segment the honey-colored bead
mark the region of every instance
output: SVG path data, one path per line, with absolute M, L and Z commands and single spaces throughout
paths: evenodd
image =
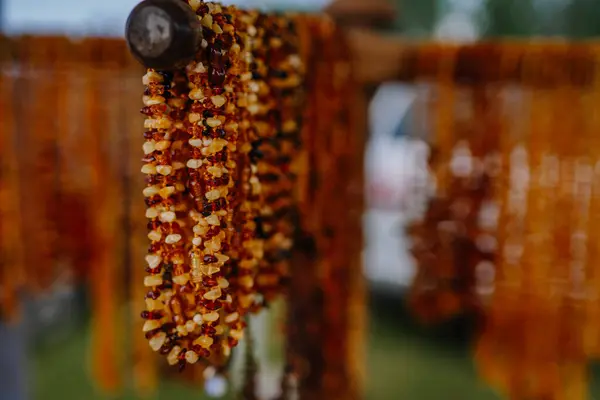
M 193 169 L 197 169 L 201 167 L 202 165 L 202 160 L 200 159 L 191 159 L 186 163 L 187 167 Z M 198 147 L 200 146 L 195 146 Z
M 223 173 L 224 172 L 222 168 L 217 166 L 210 166 L 205 170 L 213 176 L 217 178 L 218 178 L 222 177 Z
M 172 276 L 174 277 L 172 279 L 175 284 L 182 286 L 186 285 L 189 281 L 190 280 L 190 276 L 189 273 L 184 273 L 184 274 Z
M 243 339 L 244 334 L 242 330 L 231 329 L 229 332 L 229 336 L 233 338 L 234 339 L 239 341 Z
M 153 230 L 148 233 L 148 239 L 150 239 L 152 241 L 160 241 L 162 237 L 162 234 L 159 232 L 155 230 Z
M 201 336 L 195 340 L 194 341 L 193 343 L 207 349 L 211 347 L 214 341 L 213 338 L 212 338 L 208 336 Z
M 175 187 L 173 186 L 166 186 L 160 189 L 158 194 L 164 199 L 166 199 L 168 198 L 175 193 Z
M 182 238 L 182 236 L 178 234 L 171 234 L 167 236 L 165 240 L 165 243 L 170 244 L 175 244 L 179 242 Z
M 144 188 L 142 192 L 145 197 L 151 197 L 159 193 L 160 189 L 158 186 L 154 185 L 153 186 L 149 186 L 145 188 Z
M 219 318 L 219 313 L 214 311 L 207 313 L 202 316 L 204 322 L 216 322 Z
M 225 323 L 230 324 L 238 320 L 239 318 L 240 317 L 238 312 L 233 312 L 235 313 L 227 314 L 229 315 L 225 316 L 224 321 Z
M 162 212 L 160 215 L 160 220 L 163 222 L 168 222 L 166 223 L 172 222 L 176 219 L 176 215 L 174 212 L 170 211 L 165 211 L 167 212 Z
M 208 224 L 215 226 L 219 226 L 220 225 L 220 221 L 217 215 L 213 214 L 209 215 L 211 216 L 206 217 L 206 222 L 207 220 Z
M 148 264 L 149 268 L 153 269 L 159 266 L 162 261 L 162 257 L 158 255 L 154 254 L 147 254 L 145 258 L 146 263 Z
M 149 219 L 153 219 L 158 217 L 159 214 L 157 209 L 153 207 L 150 207 L 146 209 L 145 217 Z
M 203 296 L 205 299 L 210 300 L 216 300 L 220 298 L 222 294 L 221 289 L 218 287 L 216 288 L 206 292 Z
M 148 298 L 145 299 L 146 309 L 149 311 L 153 311 L 160 310 L 164 309 L 164 305 L 162 301 Z
M 178 363 L 179 359 L 178 360 L 179 355 L 181 352 L 181 347 L 177 346 L 174 346 L 167 356 L 167 361 L 169 365 L 175 365 Z
M 156 171 L 160 174 L 164 176 L 166 176 L 171 174 L 173 169 L 170 165 L 159 165 L 157 166 L 156 167 Z
M 146 320 L 143 326 L 143 331 L 146 332 L 152 331 L 160 328 L 161 327 L 161 323 L 157 320 Z
M 156 166 L 152 164 L 144 164 L 141 169 L 141 172 L 145 174 L 156 174 Z
M 207 276 L 211 276 L 219 272 L 220 272 L 220 267 L 219 267 L 214 264 L 202 264 L 201 267 L 202 274 L 206 275 Z
M 202 26 L 206 27 L 207 28 L 212 29 L 213 24 L 213 20 L 212 15 L 207 13 L 202 17 L 201 22 Z
M 187 363 L 191 364 L 195 364 L 199 359 L 198 355 L 193 351 L 187 351 L 185 355 L 185 359 Z
M 159 151 L 163 151 L 167 149 L 171 146 L 171 142 L 167 140 L 164 140 L 157 142 L 155 146 L 155 150 Z M 167 175 L 169 174 L 164 174 Z
M 204 243 L 205 247 L 206 250 L 210 252 L 218 252 L 221 248 L 221 240 L 216 237 L 211 240 L 207 241 Z
M 210 127 L 214 128 L 220 126 L 222 123 L 220 119 L 216 118 L 208 118 L 206 121 L 207 125 Z
M 215 189 L 207 192 L 205 194 L 206 199 L 210 201 L 214 201 L 220 198 L 221 197 L 221 193 L 220 191 Z
M 193 320 L 188 320 L 185 325 L 185 327 L 188 333 L 192 333 L 195 329 L 197 325 L 195 323 Z
M 220 95 L 216 95 L 211 97 L 211 102 L 212 102 L 214 106 L 218 108 L 223 106 L 226 102 L 226 98 L 224 96 Z
M 150 347 L 151 347 L 153 351 L 159 351 L 160 349 L 164 344 L 166 340 L 166 334 L 163 332 L 159 332 L 153 336 L 149 341 Z
M 188 335 L 188 332 L 186 328 L 185 324 L 181 325 L 177 325 L 176 328 L 178 335 L 183 337 Z M 175 320 L 176 321 L 182 317 L 176 317 Z
M 144 278 L 144 285 L 147 287 L 152 287 L 161 286 L 163 283 L 163 279 L 161 275 L 149 275 Z
M 218 284 L 221 289 L 225 289 L 229 287 L 230 285 L 228 280 L 223 277 L 218 277 L 217 280 Z
M 143 151 L 145 155 L 147 155 L 153 153 L 155 150 L 155 146 L 156 142 L 153 140 L 148 141 L 144 142 L 143 147 Z

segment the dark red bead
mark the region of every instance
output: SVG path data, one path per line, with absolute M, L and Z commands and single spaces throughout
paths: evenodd
M 206 358 L 210 356 L 210 352 L 206 349 L 202 347 L 199 345 L 193 345 L 192 348 L 193 351 L 197 353 L 200 357 L 202 357 Z
M 155 221 L 149 221 L 147 224 L 147 229 L 150 230 L 156 230 L 160 228 L 161 224 L 161 222 L 157 220 L 153 220 Z
M 148 311 L 144 310 L 146 311 L 142 311 L 141 316 L 143 319 L 152 320 L 157 320 L 162 318 L 162 313 L 161 313 L 157 311 Z
M 155 336 L 157 333 L 161 332 L 161 331 L 160 327 L 159 329 L 154 329 L 156 330 L 149 331 L 145 333 L 145 338 L 148 340 Z
M 202 333 L 207 336 L 212 336 L 216 334 L 216 329 L 209 325 L 206 324 L 202 325 Z
M 160 273 L 161 272 L 161 268 L 160 267 L 154 268 L 146 267 L 145 270 L 148 274 L 152 274 L 155 275 Z
M 218 129 L 214 129 L 211 133 L 210 131 L 210 137 L 215 138 L 224 138 L 228 135 L 227 134 L 225 130 L 221 128 L 216 128 Z
M 209 287 L 213 287 L 218 285 L 218 284 L 217 280 L 211 277 L 205 276 L 207 277 L 204 277 L 202 282 L 204 286 Z
M 159 298 L 161 294 L 159 291 L 154 291 L 152 290 L 147 293 L 145 297 L 151 299 L 155 300 Z
M 218 260 L 216 256 L 209 254 L 208 254 L 203 257 L 203 262 L 207 264 L 209 264 L 218 262 Z
M 149 130 L 144 132 L 144 138 L 147 139 L 152 139 L 155 132 L 153 130 Z
M 222 304 L 221 303 L 220 301 L 216 300 L 215 301 L 203 300 L 202 303 L 203 306 L 207 309 L 211 311 L 214 311 L 220 309 Z
M 222 162 L 226 162 L 228 158 L 226 150 L 223 150 L 219 152 L 207 157 L 207 160 L 212 163 Z

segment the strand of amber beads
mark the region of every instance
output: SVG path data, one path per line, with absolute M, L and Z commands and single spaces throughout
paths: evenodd
M 185 107 L 185 100 L 175 89 L 180 82 L 176 82 L 173 74 L 149 70 L 144 77 L 145 91 L 143 113 L 148 116 L 144 124 L 147 131 L 143 134 L 146 140 L 143 147 L 144 153 L 142 172 L 147 174 L 147 186 L 143 192 L 147 203 L 146 217 L 150 220 L 148 237 L 151 241 L 146 259 L 148 275 L 144 279 L 145 286 L 151 288 L 146 297 L 146 310 L 141 314 L 146 321 L 143 328 L 153 350 L 166 354 L 169 364 L 174 365 L 180 362 L 186 355 L 178 344 L 180 337 L 185 336 L 189 333 L 190 324 L 184 313 L 188 308 L 195 308 L 194 296 L 187 296 L 183 299 L 179 296 L 184 293 L 189 279 L 189 268 L 185 262 L 185 240 L 182 227 L 183 221 L 179 219 L 186 210 L 181 194 L 185 189 L 177 171 L 183 169 L 183 164 L 177 160 L 181 155 L 182 147 L 178 140 L 181 136 L 181 121 L 177 121 Z
M 227 73 L 228 78 L 227 82 L 232 94 L 228 97 L 229 103 L 225 111 L 231 122 L 237 124 L 237 130 L 228 133 L 228 142 L 236 144 L 227 146 L 230 176 L 231 176 L 227 221 L 227 241 L 230 245 L 230 259 L 225 266 L 225 270 L 228 277 L 228 293 L 223 302 L 221 329 L 227 330 L 227 339 L 221 341 L 221 352 L 225 357 L 229 357 L 232 347 L 236 346 L 243 337 L 246 324 L 241 317 L 238 294 L 231 291 L 241 286 L 245 288 L 252 288 L 253 282 L 243 261 L 241 256 L 245 254 L 245 227 L 249 218 L 248 188 L 249 180 L 249 153 L 251 146 L 248 140 L 248 130 L 250 123 L 248 111 L 245 105 L 249 100 L 249 88 L 247 81 L 251 78 L 249 60 L 251 48 L 248 35 L 249 25 L 252 21 L 250 14 L 240 11 L 233 7 L 227 7 L 228 22 L 235 27 L 235 42 L 232 48 L 232 55 Z M 231 286 L 231 282 L 235 276 L 235 286 Z
M 241 50 L 232 20 L 236 9 L 223 7 L 218 4 L 190 1 L 190 5 L 197 14 L 203 29 L 202 48 L 196 60 L 188 65 L 186 69 L 190 85 L 189 99 L 193 100 L 186 124 L 190 137 L 191 153 L 187 165 L 189 177 L 189 189 L 195 206 L 189 215 L 194 222 L 191 254 L 192 280 L 195 286 L 200 307 L 194 321 L 201 326 L 201 334 L 193 343 L 192 350 L 204 357 L 209 357 L 211 349 L 219 351 L 219 342 L 214 340 L 225 331 L 219 323 L 223 301 L 232 302 L 231 297 L 227 295 L 228 281 L 224 276 L 230 257 L 225 253 L 230 251 L 233 231 L 232 198 L 235 192 L 232 188 L 237 167 L 236 163 L 238 127 L 235 92 L 233 82 L 239 75 L 239 61 Z
M 268 49 L 267 58 L 268 72 L 267 83 L 269 87 L 272 107 L 268 115 L 268 122 L 271 126 L 270 135 L 263 138 L 264 145 L 260 148 L 265 153 L 264 162 L 258 165 L 259 177 L 263 183 L 264 206 L 261 218 L 262 226 L 259 228 L 265 236 L 265 255 L 257 279 L 257 289 L 265 301 L 272 301 L 281 291 L 282 278 L 287 277 L 289 268 L 289 259 L 294 227 L 289 219 L 294 206 L 294 174 L 289 170 L 296 156 L 300 133 L 300 120 L 303 112 L 299 107 L 299 98 L 302 92 L 302 62 L 299 56 L 299 47 L 295 37 L 295 24 L 292 18 L 280 16 L 268 16 L 265 20 L 266 34 L 264 39 Z
M 260 144 L 257 122 L 260 117 L 264 118 L 265 108 L 259 101 L 259 93 L 266 88 L 265 78 L 266 74 L 265 63 L 260 54 L 264 54 L 263 47 L 263 40 L 264 30 L 258 26 L 262 15 L 255 12 L 243 12 L 238 19 L 238 31 L 245 33 L 244 62 L 247 66 L 247 71 L 241 75 L 241 91 L 238 100 L 238 106 L 242 117 L 240 127 L 244 136 L 244 145 L 242 149 L 243 168 L 241 165 L 240 198 L 244 199 L 239 209 L 241 229 L 240 247 L 236 259 L 236 267 L 232 275 L 231 286 L 231 291 L 235 307 L 231 307 L 226 321 L 229 327 L 228 345 L 233 346 L 237 345 L 246 324 L 242 318 L 253 308 L 256 292 L 254 286 L 258 266 L 263 257 L 263 239 L 257 236 L 257 218 L 259 218 L 262 205 L 262 192 L 261 185 L 258 175 L 258 164 L 261 154 L 258 148 Z

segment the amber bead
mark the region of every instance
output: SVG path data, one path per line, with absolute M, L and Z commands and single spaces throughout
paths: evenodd
M 151 320 L 157 320 L 162 318 L 162 314 L 161 312 L 153 311 L 154 312 L 145 310 L 141 312 L 141 318 Z
M 207 336 L 212 336 L 216 334 L 216 329 L 212 326 L 208 324 L 204 324 L 203 326 L 202 324 L 202 333 Z
M 164 332 L 165 331 L 170 331 L 175 329 L 176 328 L 176 324 L 169 322 L 170 323 L 165 323 L 162 328 Z M 173 335 L 176 336 L 176 334 Z M 172 334 L 171 336 L 173 336 Z
M 202 301 L 202 305 L 207 309 L 210 311 L 214 311 L 220 309 L 222 304 L 219 300 L 214 300 L 212 301 L 203 299 Z
M 209 69 L 209 78 L 210 84 L 214 87 L 219 87 L 223 86 L 225 82 L 226 72 L 225 68 L 221 67 L 213 67 Z
M 203 198 L 203 189 L 201 185 L 198 181 L 191 180 L 189 184 L 189 186 L 190 196 L 194 199 L 198 199 Z
M 149 221 L 147 224 L 147 229 L 150 230 L 158 230 L 161 226 L 162 223 L 158 220 L 152 220 L 154 221 Z
M 152 139 L 155 132 L 154 130 L 147 130 L 149 131 L 145 131 L 143 135 L 145 139 Z
M 153 337 L 158 333 L 162 331 L 162 329 L 160 328 L 158 329 L 154 329 L 156 330 L 149 331 L 145 333 L 145 338 L 149 340 L 150 339 Z
M 205 358 L 210 356 L 210 352 L 199 345 L 193 345 L 192 348 L 193 351 L 197 353 L 200 357 L 205 357 Z
M 187 133 L 192 136 L 199 137 L 201 136 L 203 132 L 203 128 L 195 124 L 190 126 L 187 129 Z M 191 106 L 191 112 L 198 113 L 203 109 L 203 106 L 198 103 L 196 103 Z M 196 111 L 194 107 L 196 107 L 196 106 L 200 107 L 200 110 Z
M 223 198 L 222 197 L 213 202 L 205 201 L 202 206 L 202 213 L 204 216 L 208 216 L 214 212 L 222 210 L 226 208 L 227 206 L 227 201 Z
M 222 52 L 224 45 L 223 41 L 220 39 L 216 39 L 212 46 L 210 47 L 208 57 L 209 55 L 209 65 L 215 68 L 225 68 L 225 61 Z M 222 86 L 221 84 L 217 86 Z
M 147 274 L 151 274 L 155 275 L 160 273 L 162 267 L 152 268 L 147 267 L 146 269 L 145 267 L 145 272 L 149 273 Z
M 212 277 L 205 276 L 202 281 L 203 285 L 206 287 L 213 287 L 218 285 L 218 281 L 214 278 Z
M 150 185 L 154 185 L 161 182 L 162 180 L 162 176 L 158 175 L 147 175 L 145 179 L 146 183 Z
M 213 138 L 224 138 L 228 135 L 227 134 L 225 130 L 221 128 L 217 128 L 212 131 L 207 133 L 206 136 L 209 136 Z
M 229 181 L 229 175 L 223 175 L 222 177 L 218 178 L 211 178 L 206 180 L 207 184 L 211 185 L 215 187 L 224 186 L 228 185 Z M 225 201 L 224 198 L 223 201 Z M 219 199 L 220 200 L 223 198 Z
M 214 263 L 218 262 L 218 261 L 217 257 L 211 254 L 208 254 L 203 257 L 203 262 L 207 264 Z
M 148 163 L 155 162 L 156 160 L 156 156 L 155 158 L 154 154 L 150 154 L 141 159 L 141 161 L 144 163 Z
M 212 163 L 226 162 L 228 159 L 228 155 L 226 149 L 221 151 L 207 157 L 207 160 Z
M 161 295 L 160 291 L 152 290 L 148 292 L 145 297 L 150 299 L 154 300 L 158 299 Z

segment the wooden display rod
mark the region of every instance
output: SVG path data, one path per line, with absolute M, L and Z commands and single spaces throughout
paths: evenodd
M 503 83 L 511 82 L 539 87 L 550 87 L 558 85 L 570 84 L 576 86 L 588 86 L 595 82 L 597 73 L 597 56 L 600 46 L 590 42 L 568 43 L 558 41 L 488 42 L 479 42 L 472 44 L 451 44 L 412 42 L 395 37 L 389 37 L 364 29 L 349 29 L 348 33 L 353 52 L 356 75 L 359 81 L 368 85 L 378 84 L 387 81 L 396 81 L 413 82 L 436 80 L 452 66 L 454 82 L 462 84 Z

